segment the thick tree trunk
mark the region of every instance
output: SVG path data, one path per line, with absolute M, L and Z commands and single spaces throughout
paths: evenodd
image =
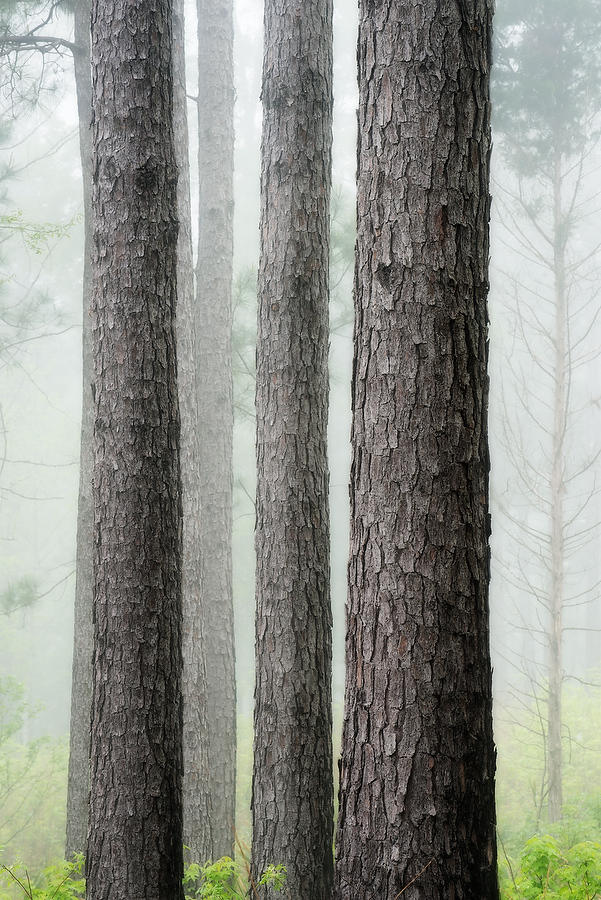
M 358 52 L 359 68 L 358 223 L 355 293 L 356 307 L 351 490 L 351 545 L 346 654 L 347 668 L 335 892 L 337 900 L 392 900 L 403 890 L 403 900 L 494 900 L 498 898 L 488 617 L 489 552 L 487 410 L 487 328 L 489 184 L 489 83 L 492 0 L 420 0 L 416 3 L 361 0 Z
M 66 858 L 85 850 L 88 824 L 89 784 L 90 719 L 92 687 L 92 656 L 93 634 L 92 611 L 93 585 L 93 518 L 92 487 L 94 407 L 92 393 L 93 368 L 92 353 L 92 325 L 90 305 L 92 235 L 91 226 L 92 160 L 91 114 L 90 0 L 78 0 L 74 7 L 74 69 L 79 123 L 79 137 L 83 187 L 84 231 L 83 305 L 82 328 L 82 410 L 76 558 L 76 574 L 70 728 L 70 745 L 67 800 Z
M 181 508 L 179 474 L 179 420 L 176 375 L 175 328 L 177 237 L 177 180 L 172 117 L 171 3 L 167 0 L 94 0 L 92 10 L 94 186 L 93 215 L 95 241 L 93 275 L 95 391 L 94 468 L 95 544 L 94 553 L 94 667 L 92 713 L 90 825 L 87 856 L 87 897 L 91 900 L 182 900 L 182 847 L 181 558 Z
M 331 614 L 329 584 L 329 530 L 327 453 L 329 208 L 331 177 L 332 55 L 332 10 L 330 0 L 311 0 L 299 5 L 267 0 L 265 11 L 261 209 L 261 241 L 257 354 L 257 387 L 256 660 L 252 862 L 255 876 L 269 863 L 284 863 L 288 870 L 287 891 L 296 900 L 329 900 L 332 886 Z
M 234 855 L 236 763 L 236 701 L 232 574 L 232 456 L 233 420 L 231 341 L 232 322 L 234 95 L 233 70 L 233 0 L 198 0 L 199 118 L 199 230 L 197 267 L 198 337 L 198 369 L 202 528 L 202 598 L 207 684 L 206 696 L 208 724 L 212 852 L 210 858 Z
M 199 358 L 198 319 L 194 286 L 186 93 L 184 5 L 182 0 L 174 0 L 173 39 L 174 85 L 174 133 L 179 176 L 178 181 L 178 200 L 179 222 L 177 283 L 178 287 L 177 321 L 178 381 L 181 416 L 181 457 L 183 524 L 183 561 L 182 582 L 183 622 L 184 778 L 183 803 L 184 817 L 184 844 L 189 850 L 190 860 L 202 863 L 212 858 L 210 776 L 207 717 L 207 683 L 204 654 L 206 643 L 203 633 L 202 580 L 202 490 L 197 368 Z
M 551 600 L 549 638 L 549 666 L 548 727 L 548 816 L 550 822 L 560 821 L 562 813 L 562 746 L 561 739 L 563 666 L 562 662 L 563 640 L 562 620 L 564 597 L 564 548 L 565 528 L 563 506 L 565 487 L 565 437 L 567 421 L 567 324 L 565 269 L 565 231 L 563 217 L 561 187 L 562 182 L 561 154 L 557 153 L 554 163 L 553 184 L 554 266 L 555 310 L 553 412 L 551 491 Z

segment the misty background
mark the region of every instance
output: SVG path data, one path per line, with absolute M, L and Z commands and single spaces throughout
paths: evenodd
M 1 793 L 8 777 L 0 765 L 0 850 L 4 861 L 27 858 L 40 865 L 62 856 L 70 698 L 81 390 L 82 191 L 72 59 L 30 54 L 18 79 L 5 60 L 0 60 L 0 667 L 4 709 L 20 710 L 19 728 L 12 736 L 12 770 L 26 773 L 26 790 Z M 545 258 L 552 217 L 542 182 L 513 157 L 504 117 L 511 114 L 503 97 L 494 133 L 490 316 L 490 413 L 492 532 L 491 610 L 500 829 L 509 842 L 513 827 L 524 837 L 541 822 L 545 797 L 544 702 L 548 672 L 549 517 L 552 500 L 548 473 L 553 428 L 554 278 Z M 579 211 L 570 235 L 567 280 L 573 318 L 570 323 L 569 413 L 564 424 L 567 478 L 561 488 L 567 528 L 564 563 L 563 654 L 565 801 L 592 840 L 601 837 L 601 493 L 601 354 L 599 214 L 601 203 L 601 156 L 592 115 L 589 142 L 574 150 L 574 169 L 565 175 L 564 196 Z M 251 759 L 254 637 L 254 341 L 258 236 L 262 4 L 256 0 L 237 0 L 235 5 L 236 123 L 234 304 L 234 510 L 233 553 L 239 725 L 238 828 L 248 837 Z M 333 208 L 329 439 L 334 631 L 333 700 L 337 757 L 344 682 L 344 613 L 348 543 L 348 496 L 356 116 L 356 3 L 340 0 L 335 6 Z M 195 7 L 187 4 L 188 84 L 195 86 Z M 196 100 L 191 96 L 188 107 L 192 161 L 195 157 Z M 51 31 L 71 37 L 71 17 L 57 14 Z M 192 198 L 196 193 L 196 166 L 192 164 Z

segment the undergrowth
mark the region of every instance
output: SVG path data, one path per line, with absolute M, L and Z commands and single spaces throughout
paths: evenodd
M 223 858 L 203 866 L 193 863 L 186 867 L 183 880 L 186 900 L 245 900 L 250 895 L 258 898 L 257 888 L 267 886 L 279 893 L 285 885 L 286 871 L 284 865 L 268 865 L 256 884 L 252 879 L 246 858 L 243 864 L 228 857 Z M 73 862 L 63 862 L 45 868 L 34 884 L 25 866 L 20 865 L 8 866 L 0 864 L 0 900 L 8 900 L 17 894 L 31 900 L 73 900 L 85 897 L 84 856 L 79 854 Z M 3 887 L 11 892 L 5 893 Z

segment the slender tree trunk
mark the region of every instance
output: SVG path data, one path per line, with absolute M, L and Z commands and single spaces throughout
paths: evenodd
M 561 189 L 561 156 L 558 152 L 554 162 L 553 185 L 555 314 L 554 414 L 552 446 L 551 498 L 551 618 L 549 637 L 548 755 L 548 814 L 550 822 L 560 821 L 562 813 L 562 755 L 561 732 L 562 718 L 561 699 L 563 676 L 562 651 L 563 638 L 562 617 L 564 594 L 564 539 L 565 529 L 563 508 L 564 488 L 564 452 L 567 417 L 567 321 L 565 275 L 565 241 Z
M 234 854 L 236 765 L 236 701 L 232 574 L 232 456 L 233 420 L 231 341 L 232 322 L 234 95 L 233 70 L 233 0 L 198 0 L 199 118 L 199 228 L 197 273 L 200 445 L 202 528 L 202 584 L 207 684 L 206 690 L 209 750 L 212 858 Z
M 267 0 L 265 11 L 261 209 L 256 405 L 257 413 L 256 632 L 255 735 L 252 812 L 253 824 L 252 863 L 255 876 L 269 863 L 284 863 L 288 870 L 287 891 L 296 900 L 330 900 L 332 885 L 331 617 L 329 582 L 329 528 L 327 452 L 329 207 L 331 180 L 332 50 L 332 9 L 330 0 L 309 0 L 299 5 Z
M 190 861 L 204 862 L 212 858 L 210 776 L 206 702 L 207 683 L 204 654 L 205 641 L 202 618 L 202 490 L 197 368 L 199 359 L 198 320 L 194 283 L 192 243 L 185 61 L 185 29 L 183 0 L 174 0 L 173 38 L 174 82 L 174 133 L 179 176 L 178 181 L 178 202 L 179 220 L 177 284 L 178 288 L 177 321 L 178 381 L 181 416 L 181 457 L 183 524 L 183 563 L 182 580 L 183 622 L 184 780 L 183 801 L 184 819 L 184 844 L 189 850 Z
M 182 854 L 181 551 L 181 509 L 179 467 L 179 419 L 176 374 L 175 327 L 177 245 L 177 178 L 172 119 L 172 10 L 170 0 L 93 0 L 92 21 L 94 184 L 93 217 L 95 246 L 93 272 L 95 392 L 94 465 L 95 549 L 94 554 L 94 668 L 92 714 L 90 823 L 86 866 L 88 900 L 182 900 Z
M 182 482 L 184 537 L 182 585 L 184 629 L 184 725 L 186 756 L 184 796 L 184 841 L 193 860 L 209 859 L 212 853 L 208 789 L 208 764 L 204 660 L 202 654 L 200 591 L 201 578 L 199 440 L 196 368 L 198 358 L 192 251 L 184 41 L 184 14 L 180 0 L 174 2 L 174 127 L 180 176 L 178 180 L 178 202 L 180 225 L 178 244 L 178 332 L 179 364 L 178 381 L 181 408 Z M 89 734 L 92 670 L 93 517 L 91 491 L 93 417 L 90 296 L 91 234 L 91 122 L 90 4 L 85 0 L 74 8 L 75 45 L 80 49 L 74 60 L 80 127 L 80 142 L 84 189 L 83 364 L 83 390 L 75 616 L 67 818 L 66 857 L 82 851 L 86 845 L 89 797 Z
M 421 0 L 417 3 L 361 0 L 358 52 L 359 68 L 358 223 L 355 287 L 356 308 L 351 483 L 351 543 L 346 654 L 347 666 L 335 891 L 337 900 L 393 900 L 403 890 L 403 900 L 497 900 L 497 887 L 491 681 L 488 626 L 489 548 L 487 410 L 487 328 L 489 185 L 489 84 L 492 1 Z
M 601 647 L 599 641 L 598 624 L 601 618 L 601 608 L 598 595 L 592 595 L 587 604 L 586 615 L 584 656 L 582 674 L 590 673 L 592 669 L 598 668 L 601 662 Z M 594 574 L 594 585 L 601 581 L 601 561 L 597 553 L 591 563 Z M 598 528 L 601 521 L 601 505 L 598 499 L 594 506 L 595 521 Z
M 70 729 L 70 745 L 67 800 L 66 859 L 85 849 L 88 829 L 90 721 L 92 686 L 92 655 L 93 635 L 92 612 L 93 584 L 93 518 L 92 487 L 94 407 L 92 393 L 93 368 L 92 353 L 92 325 L 90 304 L 92 235 L 91 229 L 92 160 L 91 115 L 90 0 L 78 0 L 74 7 L 74 67 L 79 126 L 80 155 L 83 181 L 84 245 L 82 340 L 82 410 L 76 563 L 76 575 Z

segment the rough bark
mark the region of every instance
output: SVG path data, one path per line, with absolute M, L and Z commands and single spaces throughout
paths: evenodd
M 94 463 L 94 637 L 90 823 L 87 857 L 87 895 L 90 900 L 176 900 L 182 898 L 182 865 L 181 540 L 181 509 L 179 475 L 179 419 L 176 376 L 175 324 L 177 239 L 177 181 L 172 116 L 171 3 L 167 0 L 94 0 L 92 7 L 93 117 L 94 177 L 93 212 L 94 241 L 93 282 L 95 390 Z
M 173 38 L 174 88 L 174 128 L 178 176 L 178 201 L 179 223 L 177 283 L 178 288 L 177 323 L 178 384 L 181 418 L 181 466 L 183 521 L 183 559 L 182 582 L 183 632 L 184 786 L 183 790 L 184 840 L 191 861 L 204 862 L 212 858 L 213 846 L 211 838 L 210 771 L 208 755 L 208 733 L 206 707 L 206 679 L 202 614 L 202 526 L 200 450 L 200 426 L 198 406 L 197 362 L 199 358 L 197 316 L 193 267 L 185 61 L 185 38 L 184 5 L 182 0 L 174 0 Z
M 91 271 L 91 210 L 92 176 L 90 23 L 90 0 L 78 0 L 74 7 L 74 69 L 79 125 L 79 139 L 83 186 L 84 244 L 82 339 L 82 410 L 76 556 L 76 574 L 70 726 L 70 741 L 65 855 L 67 859 L 77 852 L 84 852 L 86 845 L 88 822 L 89 784 L 90 717 L 92 688 L 92 654 L 93 636 L 92 613 L 93 581 L 93 508 L 92 501 L 93 423 L 94 412 L 92 392 L 93 369 L 92 354 L 92 333 L 90 303 Z
M 394 899 L 402 890 L 404 900 L 493 900 L 498 899 L 488 614 L 489 552 L 487 410 L 487 328 L 489 185 L 489 83 L 492 1 L 422 0 L 408 2 L 361 0 L 359 36 L 358 228 L 355 282 L 355 354 L 352 393 L 351 547 L 347 612 L 346 681 L 335 891 L 337 900 Z
M 331 179 L 332 54 L 332 10 L 330 0 L 309 0 L 301 5 L 268 0 L 265 9 L 261 214 L 256 402 L 257 420 L 256 627 L 255 737 L 252 812 L 253 828 L 252 863 L 255 876 L 269 863 L 284 863 L 288 870 L 287 891 L 296 900 L 325 900 L 331 896 L 332 877 L 331 618 L 329 583 L 329 529 L 327 453 L 329 208 Z
M 236 766 L 236 701 L 232 574 L 232 461 L 233 415 L 231 346 L 232 321 L 234 96 L 233 71 L 233 0 L 198 0 L 198 49 L 199 71 L 198 126 L 199 138 L 199 230 L 197 267 L 198 339 L 198 369 L 202 527 L 202 586 L 203 630 L 207 638 L 204 647 L 207 681 L 206 695 L 208 724 L 212 852 L 209 857 L 233 856 L 234 842 Z
M 565 526 L 563 509 L 565 490 L 565 439 L 567 424 L 568 339 L 567 296 L 565 277 L 565 252 L 566 232 L 562 204 L 562 187 L 561 153 L 557 151 L 554 162 L 553 183 L 553 262 L 555 311 L 553 403 L 552 461 L 550 487 L 551 492 L 551 582 L 549 640 L 549 687 L 547 720 L 548 764 L 548 816 L 550 822 L 560 821 L 562 813 L 562 753 L 561 730 L 562 726 L 563 640 L 564 569 L 565 565 Z

